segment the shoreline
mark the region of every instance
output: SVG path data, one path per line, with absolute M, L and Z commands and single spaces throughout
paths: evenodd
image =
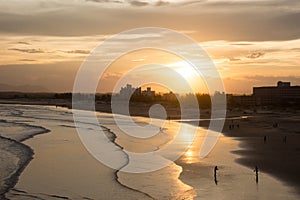
M 129 173 L 130 169 L 135 169 L 147 168 L 147 160 L 150 159 L 153 164 L 162 160 L 155 160 L 158 158 L 155 156 L 145 155 L 146 159 L 139 158 L 138 156 L 133 153 L 127 153 L 130 152 L 143 152 L 154 151 L 160 148 L 166 144 L 161 137 L 168 133 L 171 134 L 172 131 L 169 130 L 169 126 L 173 127 L 172 124 L 180 124 L 177 122 L 172 122 L 165 128 L 166 133 L 161 132 L 157 134 L 158 138 L 156 139 L 154 137 L 149 141 L 145 143 L 138 143 L 139 139 L 133 139 L 129 141 L 127 137 L 123 133 L 118 131 L 112 124 L 108 123 L 106 127 L 105 123 L 100 125 L 110 130 L 111 133 L 117 137 L 115 137 L 116 141 L 114 143 L 120 147 L 127 150 L 123 152 L 131 159 L 128 159 L 129 162 L 124 165 L 117 171 L 116 171 L 119 182 L 121 185 L 139 192 L 145 194 L 152 199 L 181 199 L 185 199 L 195 195 L 194 189 L 188 185 L 182 182 L 179 178 L 180 174 L 183 171 L 182 167 L 171 161 L 169 165 L 158 170 L 141 173 Z M 133 120 L 137 123 L 144 124 L 146 118 L 142 117 L 137 117 Z M 143 159 L 139 162 L 134 162 L 135 159 Z M 131 149 L 133 145 L 137 145 L 135 149 Z M 140 185 L 140 180 L 142 180 L 144 186 Z M 164 183 L 159 186 L 159 183 Z M 157 182 L 158 184 L 152 184 Z
M 42 118 L 47 121 L 42 122 L 38 122 L 38 125 L 51 129 L 52 134 L 48 134 L 42 137 L 31 140 L 25 143 L 37 151 L 35 158 L 30 164 L 26 171 L 21 176 L 21 178 L 16 187 L 18 190 L 12 190 L 7 194 L 7 198 L 18 199 L 24 196 L 24 197 L 32 195 L 36 198 L 41 197 L 50 197 L 54 195 L 68 198 L 73 199 L 72 196 L 78 196 L 83 199 L 89 197 L 90 199 L 94 195 L 93 199 L 99 199 L 99 190 L 92 190 L 90 194 L 88 191 L 82 191 L 77 194 L 73 194 L 72 189 L 68 192 L 58 190 L 54 187 L 41 187 L 39 183 L 41 183 L 40 177 L 43 177 L 39 167 L 47 163 L 51 165 L 51 161 L 45 163 L 43 158 L 46 153 L 50 157 L 53 157 L 49 155 L 52 153 L 56 154 L 57 150 L 62 148 L 66 148 L 66 144 L 68 143 L 72 150 L 73 150 L 78 148 L 84 150 L 76 156 L 80 156 L 85 155 L 84 157 L 91 160 L 94 165 L 87 165 L 91 168 L 99 170 L 102 168 L 111 172 L 111 174 L 109 177 L 103 174 L 104 181 L 106 177 L 112 181 L 120 190 L 114 190 L 109 186 L 105 189 L 101 195 L 106 196 L 109 191 L 114 194 L 120 196 L 115 199 L 123 199 L 126 195 L 131 198 L 124 198 L 127 199 L 163 199 L 161 198 L 157 198 L 157 191 L 162 193 L 158 195 L 164 196 L 166 190 L 161 188 L 162 185 L 165 188 L 169 188 L 169 192 L 168 195 L 173 193 L 177 195 L 176 191 L 180 194 L 184 195 L 188 195 L 178 191 L 177 188 L 169 187 L 175 185 L 179 188 L 185 184 L 178 180 L 178 176 L 174 176 L 173 174 L 182 171 L 180 170 L 176 170 L 172 172 L 169 168 L 164 171 L 164 176 L 158 176 L 161 174 L 156 174 L 155 176 L 151 176 L 146 173 L 144 177 L 138 176 L 138 179 L 134 183 L 139 187 L 135 187 L 136 185 L 131 185 L 132 178 L 132 174 L 119 173 L 114 170 L 107 167 L 101 164 L 99 169 L 99 164 L 86 150 L 79 139 L 73 126 L 65 132 L 62 128 L 61 124 L 57 124 L 57 120 L 55 118 L 49 125 L 46 118 Z M 56 162 L 55 167 L 45 168 L 41 169 L 42 171 L 46 171 L 51 172 L 53 168 L 59 169 L 60 168 L 65 170 L 70 163 L 66 161 L 62 162 Z M 42 148 L 40 150 L 41 144 L 45 144 L 49 139 L 58 141 L 50 145 L 60 144 L 54 148 L 47 148 L 51 149 L 49 153 L 48 149 L 45 153 Z M 114 135 L 108 132 L 107 130 L 111 130 L 110 132 L 116 133 L 114 128 L 112 129 L 104 123 L 103 126 L 109 128 L 105 130 L 106 131 L 105 132 L 111 141 L 115 139 Z M 82 183 L 73 185 L 72 179 L 70 179 L 70 188 L 75 188 L 80 185 L 86 181 L 89 183 L 93 182 L 92 179 L 86 179 L 88 180 L 80 179 Z M 143 182 L 149 186 L 147 190 L 140 189 L 140 185 L 138 180 L 146 180 Z M 50 178 L 45 174 L 50 174 L 51 176 L 56 178 L 52 180 L 53 181 L 59 180 L 59 174 L 53 173 L 44 173 L 46 177 L 43 178 Z M 156 185 L 151 185 L 154 183 L 162 183 L 154 179 L 155 177 L 165 181 L 166 184 Z M 80 176 L 85 173 L 91 173 L 94 178 L 95 170 L 89 170 L 89 172 L 85 172 L 78 176 Z M 65 144 L 63 144 L 54 138 L 64 138 Z M 68 119 L 72 116 L 70 114 L 69 117 L 65 118 L 65 122 L 72 124 Z M 69 153 L 73 155 L 73 151 L 65 151 L 67 156 Z M 78 162 L 88 163 L 90 162 L 83 162 L 82 160 L 74 159 Z M 55 110 L 57 109 L 49 107 L 48 110 Z M 116 181 L 115 174 L 118 173 L 118 178 Z M 67 187 L 62 182 L 57 185 L 61 185 Z M 45 183 L 46 185 L 51 184 L 51 179 L 48 183 Z M 75 139 L 78 146 L 74 146 Z M 180 169 L 182 168 L 176 165 L 176 169 Z M 61 110 L 63 114 L 67 111 Z M 122 167 L 125 163 L 127 162 L 122 162 Z M 100 180 L 100 183 L 105 184 L 105 183 Z M 39 120 L 39 117 L 37 116 L 36 120 Z M 76 179 L 77 173 L 76 176 L 71 176 Z M 148 119 L 140 118 L 147 121 Z M 56 127 L 60 128 L 55 130 L 55 126 Z M 26 110 L 31 110 L 30 106 L 28 109 Z M 111 124 L 109 120 L 107 124 Z M 189 193 L 193 191 L 185 191 Z M 73 170 L 70 170 L 71 175 Z M 118 137 L 120 135 L 116 132 Z M 71 137 L 67 137 L 68 134 Z M 38 176 L 39 178 L 33 178 Z M 132 194 L 132 197 L 129 196 Z M 52 116 L 51 114 L 48 116 Z
M 13 188 L 18 183 L 19 177 L 30 162 L 33 158 L 34 154 L 34 150 L 29 146 L 23 143 L 25 141 L 37 135 L 47 133 L 51 131 L 42 127 L 32 125 L 18 122 L 10 122 L 6 120 L 1 119 L 0 122 L 2 123 L 11 124 L 14 126 L 20 126 L 28 128 L 29 127 L 33 129 L 35 128 L 40 130 L 33 131 L 32 129 L 30 132 L 26 133 L 23 132 L 22 134 L 17 136 L 15 135 L 9 136 L 9 133 L 4 135 L 0 133 L 0 140 L 1 146 L 0 150 L 3 154 L 6 152 L 14 156 L 17 162 L 14 166 L 9 166 L 13 172 L 9 173 L 8 176 L 3 178 L 0 190 L 0 199 L 6 200 L 5 194 Z M 14 159 L 12 158 L 5 158 L 8 159 Z
M 127 161 L 124 165 L 120 167 L 121 168 L 117 170 L 116 169 L 114 173 L 116 182 L 122 186 L 130 190 L 132 190 L 143 194 L 152 199 L 154 199 L 153 197 L 146 193 L 130 187 L 121 183 L 119 179 L 118 173 L 120 172 L 122 168 L 126 167 L 129 163 L 129 158 L 128 154 L 124 151 L 123 152 L 123 147 L 119 145 L 116 141 L 117 137 L 117 135 L 108 128 L 102 125 L 101 124 L 101 128 L 105 129 L 105 130 L 107 134 L 106 135 L 112 143 L 113 143 L 120 148 L 125 155 L 126 155 Z M 110 136 L 112 137 L 109 137 Z
M 4 142 L 9 142 L 8 146 L 13 146 L 18 148 L 19 152 L 14 151 L 14 149 L 10 148 L 6 148 L 2 149 L 3 147 L 2 145 L 1 150 L 3 150 L 13 154 L 14 155 L 19 158 L 18 165 L 17 163 L 16 169 L 13 174 L 10 175 L 10 176 L 3 180 L 4 184 L 3 185 L 1 189 L 0 187 L 0 199 L 6 200 L 5 195 L 5 194 L 17 184 L 19 177 L 23 171 L 33 158 L 34 153 L 32 149 L 28 146 L 24 144 L 11 139 L 0 136 L 0 140 L 1 145 Z
M 290 165 L 293 160 L 290 159 L 288 155 L 282 158 L 288 161 L 289 165 L 285 166 L 283 171 L 282 168 L 282 159 L 276 159 L 277 152 L 273 152 L 272 149 L 275 146 L 261 144 L 262 138 L 266 135 L 270 136 L 270 141 L 274 140 L 275 141 L 281 141 L 283 135 L 282 131 L 288 135 L 288 142 L 291 136 L 289 132 L 289 127 L 280 127 L 282 125 L 282 116 L 275 114 L 254 114 L 254 115 L 245 119 L 233 119 L 234 123 L 239 123 L 240 127 L 233 130 L 228 130 L 228 125 L 232 123 L 232 119 L 227 119 L 222 133 L 226 136 L 239 142 L 239 150 L 231 152 L 235 155 L 241 156 L 234 161 L 250 169 L 254 168 L 254 166 L 259 165 L 259 170 L 272 176 L 295 188 L 300 193 L 299 187 L 300 185 L 298 178 L 299 172 L 291 173 L 291 169 L 295 169 L 300 168 L 296 161 L 293 166 Z M 279 128 L 276 131 L 270 130 L 274 121 L 279 121 Z M 207 124 L 209 124 L 209 120 L 204 120 L 204 122 L 198 124 L 200 127 L 207 128 Z M 231 113 L 226 116 L 234 117 L 244 115 L 246 114 Z M 299 141 L 300 134 L 292 133 L 295 138 L 294 142 Z M 296 150 L 294 154 L 298 159 L 297 152 L 300 156 L 299 149 L 293 147 L 292 150 Z M 293 116 L 291 113 L 284 113 L 283 117 L 286 118 Z M 265 147 L 268 147 L 268 154 L 264 153 Z M 6 102 L 9 104 L 15 104 L 15 102 Z M 300 118 L 295 120 L 295 121 L 300 123 Z M 36 104 L 41 105 L 49 106 L 49 104 Z M 19 104 L 24 105 L 24 102 L 19 102 Z M 258 122 L 261 126 L 256 126 Z M 268 159 L 268 163 L 263 161 Z M 59 106 L 61 105 L 50 105 L 51 106 Z M 289 122 L 289 119 L 284 120 Z M 34 103 L 29 105 L 35 105 Z M 62 106 L 68 108 L 68 106 Z M 146 116 L 140 115 L 142 117 Z M 297 124 L 295 125 L 297 129 Z

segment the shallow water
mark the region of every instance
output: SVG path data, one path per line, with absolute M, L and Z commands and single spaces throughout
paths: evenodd
M 21 175 L 19 181 L 15 187 L 7 196 L 12 199 L 36 199 L 40 198 L 49 199 L 59 199 L 55 196 L 66 197 L 73 199 L 191 199 L 291 199 L 300 199 L 292 188 L 264 173 L 260 173 L 258 185 L 256 185 L 254 171 L 233 162 L 238 157 L 229 152 L 238 149 L 237 141 L 222 136 L 213 151 L 205 158 L 201 160 L 198 157 L 200 147 L 206 132 L 203 128 L 198 128 L 194 143 L 176 163 L 169 161 L 170 166 L 153 172 L 136 174 L 125 172 L 119 172 L 106 166 L 91 156 L 79 139 L 73 120 L 72 113 L 66 109 L 56 109 L 52 107 L 38 106 L 0 105 L 0 110 L 2 118 L 9 121 L 26 123 L 30 125 L 40 126 L 50 130 L 48 134 L 38 135 L 24 142 L 34 150 L 35 154 L 33 159 Z M 165 122 L 164 130 L 155 137 L 145 143 L 141 143 L 140 139 L 129 137 L 120 130 L 113 121 L 111 114 L 98 114 L 99 119 L 102 125 L 111 130 L 117 137 L 116 142 L 130 152 L 139 153 L 162 148 L 169 145 L 168 141 L 173 138 L 179 125 L 177 122 Z M 147 162 L 135 162 L 134 153 L 128 158 L 121 148 L 115 147 L 118 157 L 111 158 L 124 169 L 130 168 L 131 170 L 149 166 Z M 177 155 L 193 137 L 187 127 L 185 137 L 178 138 L 172 150 Z M 214 182 L 212 169 L 216 164 L 219 168 L 218 175 L 218 186 Z M 141 125 L 148 122 L 148 118 L 135 117 L 136 122 Z M 94 124 L 87 124 L 92 132 Z M 158 160 L 151 160 L 152 165 Z

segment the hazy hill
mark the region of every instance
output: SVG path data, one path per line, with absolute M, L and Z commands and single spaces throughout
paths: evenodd
M 41 86 L 31 85 L 16 85 L 18 86 L 4 84 L 0 84 L 0 92 L 51 92 L 48 89 Z

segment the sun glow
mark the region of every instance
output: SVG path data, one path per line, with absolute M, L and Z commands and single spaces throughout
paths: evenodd
M 180 61 L 182 62 L 177 62 L 169 64 L 168 66 L 169 66 L 175 69 L 176 72 L 178 73 L 184 78 L 188 80 L 197 78 L 198 77 L 200 76 L 198 75 L 196 70 L 188 63 L 184 61 Z
M 203 80 L 202 74 L 199 74 L 196 70 L 192 65 L 185 61 L 181 61 L 177 62 L 174 62 L 167 65 L 169 67 L 176 71 L 179 75 L 187 81 L 191 87 L 191 88 L 195 93 L 200 91 L 205 92 L 206 90 L 205 82 Z
M 196 161 L 195 154 L 195 152 L 191 149 L 189 149 L 189 150 L 185 152 L 184 157 L 184 161 L 188 164 L 192 163 Z
M 189 150 L 184 154 L 188 157 L 192 157 L 194 153 L 193 152 L 192 150 Z

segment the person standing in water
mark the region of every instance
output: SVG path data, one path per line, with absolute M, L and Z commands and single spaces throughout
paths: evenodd
M 256 165 L 254 171 L 256 174 L 256 183 L 258 183 L 258 167 Z
M 216 165 L 214 168 L 214 179 L 216 186 L 218 183 L 217 176 L 217 172 L 218 168 Z

